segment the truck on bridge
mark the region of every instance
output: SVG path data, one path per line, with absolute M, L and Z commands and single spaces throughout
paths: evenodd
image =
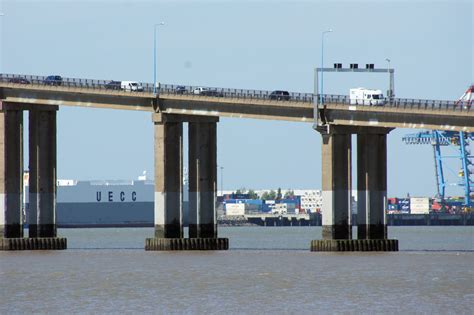
M 382 91 L 380 90 L 361 88 L 352 88 L 349 93 L 350 99 L 350 105 L 379 105 L 383 106 L 385 104 L 385 100 Z

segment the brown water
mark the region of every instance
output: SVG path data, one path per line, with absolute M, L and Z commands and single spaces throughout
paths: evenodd
M 400 253 L 313 253 L 308 250 L 310 240 L 320 238 L 320 227 L 233 227 L 219 229 L 220 236 L 229 237 L 231 250 L 223 252 L 144 252 L 144 238 L 153 236 L 153 229 L 65 229 L 58 232 L 68 238 L 69 250 L 57 252 L 0 252 L 0 313 L 140 313 L 263 313 L 441 313 L 472 314 L 474 306 L 474 227 L 389 227 L 390 237 L 400 239 Z

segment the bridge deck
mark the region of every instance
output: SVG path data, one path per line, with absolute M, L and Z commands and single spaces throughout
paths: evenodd
M 312 93 L 290 93 L 287 100 L 278 100 L 271 96 L 271 91 L 213 88 L 208 89 L 217 92 L 212 96 L 195 95 L 189 86 L 178 92 L 176 85 L 160 84 L 159 97 L 154 93 L 152 84 L 142 84 L 144 91 L 107 90 L 107 80 L 63 79 L 61 86 L 45 85 L 44 77 L 0 75 L 0 100 L 10 106 L 72 106 L 131 110 L 177 114 L 279 120 L 314 123 L 314 98 Z M 470 105 L 449 101 L 402 99 L 394 99 L 383 106 L 350 105 L 348 97 L 339 95 L 324 95 L 325 104 L 323 122 L 331 125 L 371 126 L 393 128 L 408 128 L 474 131 L 474 110 Z M 9 82 L 14 78 L 27 78 L 29 84 Z

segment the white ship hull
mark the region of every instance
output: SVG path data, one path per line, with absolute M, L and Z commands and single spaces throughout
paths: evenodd
M 56 221 L 58 227 L 152 227 L 154 224 L 154 183 L 148 180 L 128 181 L 71 181 L 59 180 L 57 188 Z M 29 206 L 28 193 L 28 186 L 25 186 L 25 207 L 26 211 L 25 216 L 28 225 L 28 210 Z M 187 192 L 184 194 L 183 211 L 186 214 L 188 211 Z M 187 215 L 184 216 L 185 225 L 187 222 Z M 184 187 L 183 191 L 187 191 L 188 187 Z

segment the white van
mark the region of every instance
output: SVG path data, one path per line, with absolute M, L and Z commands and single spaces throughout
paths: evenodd
M 351 88 L 350 91 L 350 105 L 376 105 L 382 106 L 385 104 L 385 100 L 383 94 L 381 90 L 368 89 L 362 88 Z
M 134 81 L 121 81 L 121 88 L 122 90 L 131 91 L 143 91 L 143 86 L 141 86 L 138 82 Z

